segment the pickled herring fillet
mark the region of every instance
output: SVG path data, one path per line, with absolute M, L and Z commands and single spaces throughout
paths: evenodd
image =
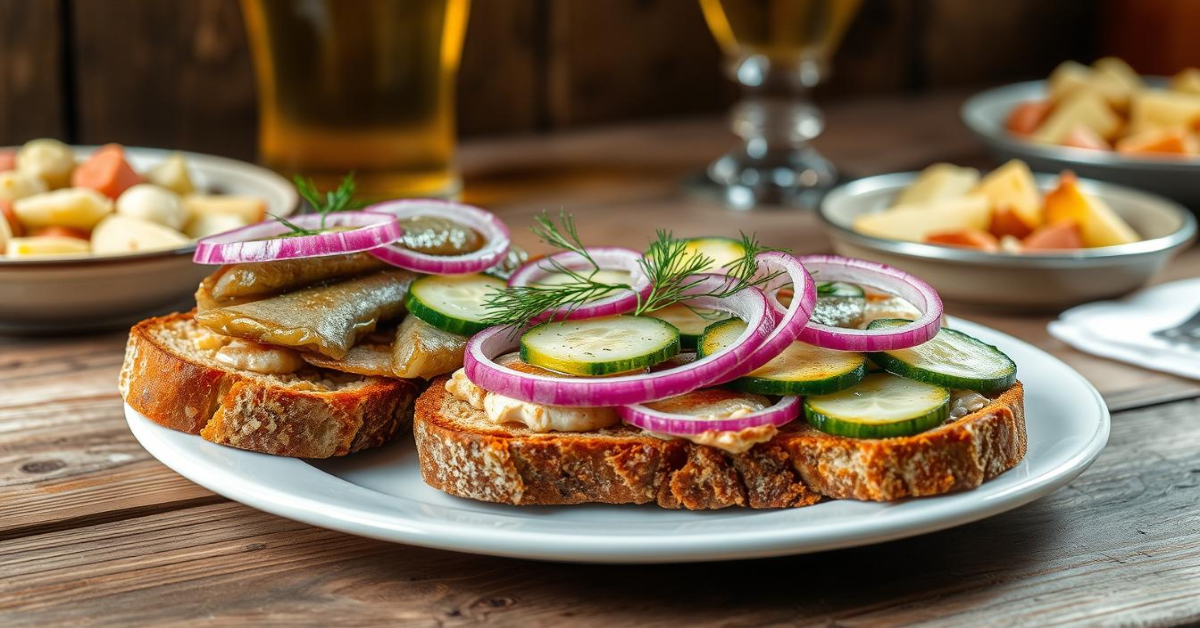
M 398 316 L 404 311 L 403 300 L 416 274 L 401 270 L 386 270 L 329 285 L 317 286 L 255 301 L 211 309 L 197 313 L 195 320 L 204 327 L 221 334 L 255 341 L 260 343 L 312 351 L 337 359 L 343 359 L 358 339 L 374 330 L 379 322 Z
M 361 342 L 350 349 L 346 356 L 340 360 L 313 353 L 303 353 L 299 356 L 310 365 L 342 372 L 367 376 L 388 377 L 394 377 L 392 366 L 392 343 L 383 343 Z
M 460 255 L 477 251 L 485 245 L 484 238 L 472 228 L 449 219 L 429 216 L 418 216 L 400 220 L 404 233 L 399 243 L 409 250 L 430 255 Z
M 395 376 L 403 378 L 422 378 L 427 379 L 453 371 L 463 366 L 463 355 L 469 337 L 443 331 L 424 322 L 412 315 L 408 315 L 398 329 L 393 347 L 393 359 L 392 368 Z
M 206 288 L 211 301 L 220 302 L 257 297 L 269 296 L 327 281 L 346 278 L 388 268 L 388 264 L 364 252 L 355 254 L 238 264 L 224 267 L 204 280 L 200 287 L 202 291 Z

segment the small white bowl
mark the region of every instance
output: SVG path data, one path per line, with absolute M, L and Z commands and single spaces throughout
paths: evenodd
M 111 328 L 130 323 L 145 316 L 175 308 L 190 308 L 192 295 L 201 279 L 212 271 L 214 267 L 192 264 L 193 244 L 179 249 L 114 256 L 88 256 L 19 260 L 0 259 L 0 333 L 67 333 Z M 195 188 L 207 193 L 254 196 L 264 199 L 270 213 L 285 216 L 295 211 L 300 201 L 292 185 L 284 178 L 265 168 L 231 159 L 183 151 Z M 177 151 L 125 147 L 127 157 L 135 170 L 144 171 Z M 97 147 L 73 147 L 78 158 L 90 155 Z
M 883 211 L 920 173 L 911 172 L 880 175 L 852 181 L 831 191 L 821 203 L 820 216 L 838 254 L 878 261 L 910 272 L 933 284 L 944 300 L 955 303 L 1010 310 L 1041 311 L 1060 309 L 1080 303 L 1123 295 L 1143 285 L 1175 255 L 1196 237 L 1196 218 L 1185 209 L 1171 200 L 1130 188 L 1080 179 L 1082 190 L 1104 201 L 1143 237 L 1142 241 L 1125 245 L 1058 252 L 1043 252 L 1022 254 L 990 253 L 976 250 L 873 237 L 853 231 L 852 222 L 859 215 Z M 1038 185 L 1046 192 L 1056 185 L 1058 176 L 1036 175 Z

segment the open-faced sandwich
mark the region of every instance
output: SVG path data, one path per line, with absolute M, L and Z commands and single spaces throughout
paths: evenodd
M 759 248 L 752 238 L 679 240 L 661 232 L 646 252 L 582 246 L 569 219 L 558 225 L 543 219 L 537 230 L 544 241 L 567 250 L 527 264 L 511 276 L 508 288 L 473 304 L 457 301 L 458 312 L 492 323 L 468 341 L 463 369 L 433 382 L 417 401 L 414 434 L 425 482 L 456 496 L 517 505 L 556 505 L 594 502 L 694 509 L 799 507 L 828 497 L 886 501 L 971 488 L 1017 465 L 1026 452 L 1022 388 L 1013 362 L 997 348 L 942 325 L 942 304 L 933 289 L 915 277 L 875 263 L 829 256 L 798 256 Z
M 457 273 L 456 281 L 503 287 L 503 272 L 521 264 L 515 251 L 510 252 L 508 229 L 489 212 L 465 205 L 435 201 L 394 201 L 355 212 L 351 199 L 354 184 L 348 179 L 341 189 L 322 198 L 307 184 L 300 190 L 318 212 L 283 220 L 264 222 L 200 240 L 196 253 L 197 262 L 223 265 L 198 286 L 195 311 L 144 320 L 132 328 L 119 384 L 125 402 L 148 418 L 164 426 L 199 435 L 210 441 L 263 453 L 316 458 L 347 454 L 384 443 L 409 429 L 413 401 L 428 379 L 460 368 L 468 330 L 442 330 L 407 309 L 405 297 L 422 286 L 429 273 Z

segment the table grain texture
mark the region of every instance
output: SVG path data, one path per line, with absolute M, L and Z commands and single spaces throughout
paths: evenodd
M 1047 316 L 1019 316 L 951 308 L 953 313 L 1018 336 L 1063 359 L 1097 386 L 1113 411 L 1112 439 L 1093 467 L 1068 486 L 1026 507 L 955 529 L 868 547 L 786 558 L 675 566 L 590 566 L 483 557 L 379 542 L 298 524 L 228 501 L 176 475 L 142 450 L 126 427 L 116 383 L 126 334 L 37 339 L 0 338 L 0 626 L 236 624 L 240 625 L 561 625 L 744 626 L 1181 625 L 1200 621 L 1200 383 L 1078 353 L 1046 334 Z M 472 142 L 460 151 L 470 202 L 494 209 L 513 227 L 518 243 L 540 250 L 522 226 L 542 210 L 574 212 L 586 241 L 639 247 L 658 226 L 685 236 L 755 230 L 767 243 L 807 253 L 830 250 L 813 214 L 795 211 L 731 212 L 681 194 L 679 182 L 733 142 L 722 120 L 707 118 Z M 828 107 L 828 131 L 819 144 L 851 176 L 918 168 L 938 160 L 988 165 L 978 147 L 956 120 L 962 93 L 835 103 Z M 1193 248 L 1176 259 L 1159 281 L 1200 275 L 1200 250 Z

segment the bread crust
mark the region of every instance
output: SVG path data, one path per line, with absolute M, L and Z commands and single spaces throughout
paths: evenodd
M 418 388 L 412 381 L 365 377 L 361 386 L 336 390 L 291 386 L 278 379 L 232 370 L 190 358 L 155 340 L 154 333 L 179 322 L 191 323 L 192 313 L 177 313 L 142 321 L 131 329 L 119 382 L 120 392 L 127 403 L 152 421 L 169 428 L 197 435 L 212 442 L 267 454 L 309 458 L 321 458 L 344 455 L 383 444 L 409 425 Z M 333 372 L 313 369 L 318 376 L 347 377 Z
M 488 424 L 480 411 L 448 394 L 444 377 L 434 380 L 417 401 L 413 428 L 424 481 L 432 487 L 460 497 L 517 505 L 557 505 L 587 503 L 636 504 L 655 503 L 661 507 L 700 510 L 731 507 L 780 508 L 808 506 L 825 497 L 889 501 L 911 496 L 934 495 L 973 487 L 1015 466 L 1026 454 L 1022 385 L 1018 382 L 986 407 L 956 421 L 912 437 L 871 440 L 830 436 L 796 420 L 774 438 L 738 455 L 683 440 L 662 440 L 625 424 L 589 433 L 539 433 Z

